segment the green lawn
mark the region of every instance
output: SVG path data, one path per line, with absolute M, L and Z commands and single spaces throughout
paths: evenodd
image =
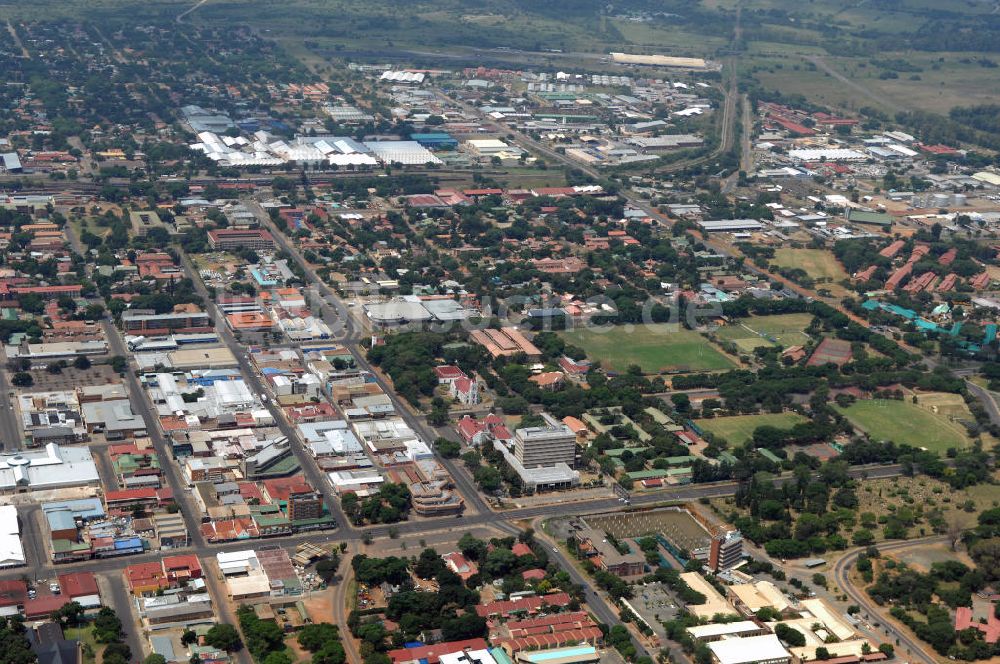
M 737 320 L 719 329 L 716 333 L 719 338 L 735 343 L 743 351 L 751 351 L 757 347 L 777 343 L 785 347 L 806 344 L 810 339 L 804 331 L 812 321 L 812 315 L 807 313 L 794 313 L 769 316 L 757 316 Z
M 961 448 L 969 446 L 969 440 L 962 426 L 907 401 L 887 400 L 876 399 L 857 401 L 846 409 L 836 406 L 855 426 L 863 430 L 874 440 L 891 440 L 899 444 L 907 444 L 919 447 L 925 447 L 932 452 L 942 452 L 951 447 Z
M 750 440 L 755 429 L 761 426 L 771 426 L 781 429 L 789 429 L 796 424 L 806 422 L 806 418 L 796 413 L 790 412 L 783 413 L 769 413 L 754 415 L 743 415 L 697 420 L 696 424 L 703 430 L 723 438 L 731 444 L 738 445 Z
M 82 626 L 74 628 L 68 627 L 64 629 L 64 635 L 67 640 L 79 640 L 83 645 L 87 645 L 91 648 L 89 654 L 85 653 L 82 661 L 86 664 L 92 664 L 96 658 L 96 654 L 103 651 L 104 646 L 96 642 L 93 635 L 93 628 L 92 624 L 88 622 Z
M 639 365 L 645 373 L 658 373 L 672 371 L 706 371 L 730 369 L 736 364 L 697 332 L 681 329 L 671 324 L 651 324 L 649 325 L 623 326 L 604 333 L 589 329 L 580 329 L 559 333 L 568 343 L 583 348 L 592 362 L 599 363 L 614 371 L 626 371 L 631 364 Z
M 849 278 L 849 276 L 831 252 L 823 249 L 780 248 L 775 251 L 774 263 L 781 267 L 804 270 L 816 283 L 816 288 L 827 288 L 835 296 L 843 296 L 848 292 L 836 282 Z

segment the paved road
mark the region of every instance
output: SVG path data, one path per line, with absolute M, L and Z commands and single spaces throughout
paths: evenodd
M 353 569 L 350 564 L 352 557 L 358 552 L 355 546 L 350 545 L 341 557 L 339 573 L 340 577 L 333 591 L 332 604 L 332 623 L 339 627 L 348 662 L 362 662 L 363 658 L 354 639 L 351 635 L 347 620 L 348 614 L 347 606 L 352 600 L 347 591 L 353 586 L 350 582 L 354 575 Z
M 218 622 L 238 626 L 238 620 L 224 583 L 221 577 L 221 572 L 213 560 L 207 564 L 203 564 L 204 578 L 209 592 L 213 599 L 213 606 L 217 612 Z M 253 660 L 247 649 L 243 648 L 234 655 L 239 664 L 254 664 Z
M 562 548 L 554 542 L 543 533 L 539 532 L 535 535 L 539 542 L 548 543 L 547 553 L 560 567 L 568 573 L 573 583 L 582 587 L 587 608 L 592 612 L 599 622 L 611 626 L 620 622 L 618 615 L 611 607 L 607 598 L 596 590 L 593 581 L 584 575 L 573 562 L 563 552 Z M 521 532 L 517 527 L 506 523 L 502 523 L 497 526 L 515 536 Z M 651 655 L 640 641 L 633 636 L 632 641 L 641 655 Z
M 5 352 L 0 348 L 0 447 L 0 451 L 13 451 L 23 447 L 24 434 L 18 411 L 14 405 L 14 400 L 11 396 L 13 389 L 10 382 L 9 372 L 6 367 L 7 361 Z
M 111 573 L 104 576 L 111 593 L 109 605 L 114 609 L 121 621 L 124 634 L 124 641 L 130 648 L 132 655 L 131 662 L 137 662 L 142 661 L 148 648 L 143 648 L 143 639 L 140 639 L 140 628 L 136 605 L 126 585 L 123 575 Z
M 176 22 L 179 24 L 183 23 L 185 18 L 190 14 L 205 4 L 209 0 L 198 0 L 198 2 L 189 8 L 177 15 Z
M 464 514 L 456 524 L 450 517 L 409 521 L 391 525 L 370 526 L 365 528 L 341 528 L 334 531 L 313 532 L 258 540 L 251 544 L 240 542 L 210 545 L 202 540 L 185 549 L 177 549 L 177 553 L 190 552 L 202 557 L 211 557 L 220 552 L 244 550 L 249 546 L 261 546 L 274 543 L 289 547 L 304 543 L 321 545 L 344 541 L 351 543 L 368 538 L 376 539 L 389 538 L 392 532 L 402 536 L 442 531 L 448 532 L 480 525 L 499 527 L 505 523 L 509 524 L 541 517 L 569 516 L 604 512 L 621 508 L 621 503 L 616 498 L 593 501 L 550 505 L 511 510 L 500 513 L 485 511 L 479 514 Z M 120 571 L 124 564 L 155 561 L 161 558 L 161 552 L 152 552 L 128 557 L 127 562 L 120 559 L 102 559 L 53 565 L 45 553 L 42 536 L 32 515 L 40 509 L 33 505 L 21 509 L 22 528 L 30 563 L 27 568 L 0 571 L 0 578 L 21 578 L 26 572 L 43 578 L 57 571 L 86 570 L 96 572 Z M 735 481 L 709 484 L 690 485 L 663 492 L 632 495 L 632 508 L 650 507 L 660 504 L 734 495 L 738 485 Z M 899 465 L 858 467 L 850 469 L 852 476 L 873 479 L 900 475 Z M 777 482 L 789 481 L 791 477 L 782 477 Z
M 992 424 L 996 425 L 1000 425 L 1000 410 L 995 399 L 990 391 L 971 381 L 966 380 L 965 384 L 968 390 L 976 396 L 981 401 L 988 416 Z
M 159 426 L 159 417 L 151 404 L 147 393 L 136 376 L 136 367 L 121 337 L 109 318 L 106 317 L 100 321 L 113 355 L 129 358 L 130 364 L 124 376 L 133 410 L 142 417 L 147 427 L 147 432 L 159 460 L 165 478 L 179 507 L 192 542 L 198 547 L 206 543 L 200 529 L 200 511 L 187 491 L 187 487 L 181 476 L 180 468 L 174 458 L 172 448 L 164 436 Z
M 297 432 L 286 420 L 283 413 L 272 398 L 265 405 L 274 420 L 275 425 L 288 440 L 292 451 L 299 463 L 302 472 L 309 484 L 323 495 L 332 515 L 340 526 L 350 528 L 326 476 L 318 467 L 299 437 Z M 271 391 L 256 371 L 250 366 L 245 347 L 237 340 L 225 321 L 225 317 L 211 298 L 199 275 L 187 256 L 182 254 L 182 266 L 195 285 L 196 291 L 205 301 L 206 309 L 214 320 L 216 329 L 225 345 L 239 361 L 245 381 L 253 393 L 260 395 L 268 395 Z
M 40 571 L 45 570 L 49 560 L 48 551 L 43 535 L 41 523 L 43 516 L 39 504 L 34 504 L 22 507 L 19 511 L 19 517 L 21 530 L 20 535 L 28 570 L 37 578 Z
M 848 553 L 835 563 L 833 573 L 837 585 L 874 621 L 876 617 L 890 637 L 898 640 L 900 644 L 908 649 L 907 653 L 900 652 L 900 647 L 896 646 L 896 654 L 899 659 L 913 658 L 931 664 L 936 664 L 938 658 L 933 655 L 924 643 L 912 637 L 904 630 L 899 627 L 894 619 L 890 618 L 885 611 L 869 598 L 868 594 L 854 585 L 850 579 L 850 572 L 854 567 L 859 554 L 865 549 L 857 549 Z M 948 536 L 932 536 L 921 539 L 879 544 L 878 549 L 883 552 L 946 541 Z

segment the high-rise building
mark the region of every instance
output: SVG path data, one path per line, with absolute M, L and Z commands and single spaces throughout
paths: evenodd
M 723 535 L 714 537 L 710 543 L 709 566 L 713 571 L 727 570 L 734 567 L 743 559 L 743 540 L 740 531 L 729 531 Z
M 546 426 L 520 428 L 515 431 L 514 442 L 514 454 L 522 466 L 527 469 L 563 463 L 572 468 L 575 464 L 576 450 L 576 436 L 569 427 L 546 416 Z
M 288 512 L 289 520 L 293 522 L 318 519 L 322 517 L 323 513 L 323 500 L 321 495 L 317 492 L 310 490 L 308 491 L 294 491 L 290 493 L 288 501 Z

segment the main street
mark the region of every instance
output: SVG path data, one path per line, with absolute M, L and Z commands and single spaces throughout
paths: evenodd
M 203 299 L 207 310 L 215 322 L 215 328 L 220 338 L 229 350 L 237 359 L 243 369 L 242 374 L 252 392 L 258 395 L 266 395 L 271 392 L 254 368 L 249 365 L 249 358 L 246 348 L 238 341 L 225 321 L 225 316 L 217 306 L 187 255 L 182 253 L 182 265 L 188 277 L 192 279 L 196 290 Z M 313 488 L 322 493 L 334 517 L 342 527 L 352 528 L 332 493 L 330 484 L 302 443 L 296 431 L 288 422 L 274 399 L 268 399 L 265 405 L 279 430 L 286 439 L 301 468 L 303 474 Z

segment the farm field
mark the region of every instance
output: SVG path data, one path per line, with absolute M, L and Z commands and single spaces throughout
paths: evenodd
M 923 447 L 931 451 L 940 453 L 952 447 L 961 448 L 969 446 L 970 441 L 962 424 L 950 421 L 944 414 L 935 414 L 930 410 L 906 401 L 876 399 L 858 401 L 846 408 L 835 406 L 843 414 L 856 426 L 863 430 L 874 440 L 891 440 L 897 443 Z
M 812 321 L 812 315 L 807 313 L 794 313 L 769 316 L 757 316 L 738 320 L 716 331 L 716 335 L 720 338 L 735 343 L 742 351 L 751 352 L 754 348 L 771 345 L 777 343 L 785 347 L 806 344 L 810 339 L 804 331 Z
M 754 415 L 742 415 L 698 420 L 695 424 L 703 430 L 726 439 L 731 445 L 738 445 L 750 440 L 755 429 L 761 426 L 771 426 L 781 429 L 788 429 L 797 424 L 807 422 L 806 418 L 796 413 L 788 412 L 784 413 L 769 413 Z
M 776 250 L 773 263 L 780 267 L 803 270 L 815 281 L 817 289 L 826 288 L 836 297 L 841 297 L 849 292 L 838 283 L 850 277 L 830 251 L 819 249 L 780 248 Z
M 580 329 L 559 333 L 566 342 L 583 348 L 591 360 L 615 371 L 626 371 L 630 365 L 639 365 L 645 373 L 725 370 L 735 366 L 735 362 L 713 346 L 710 341 L 698 333 L 690 330 L 679 329 L 677 325 L 665 323 L 633 326 L 631 330 L 621 327 L 604 333 L 589 329 Z

